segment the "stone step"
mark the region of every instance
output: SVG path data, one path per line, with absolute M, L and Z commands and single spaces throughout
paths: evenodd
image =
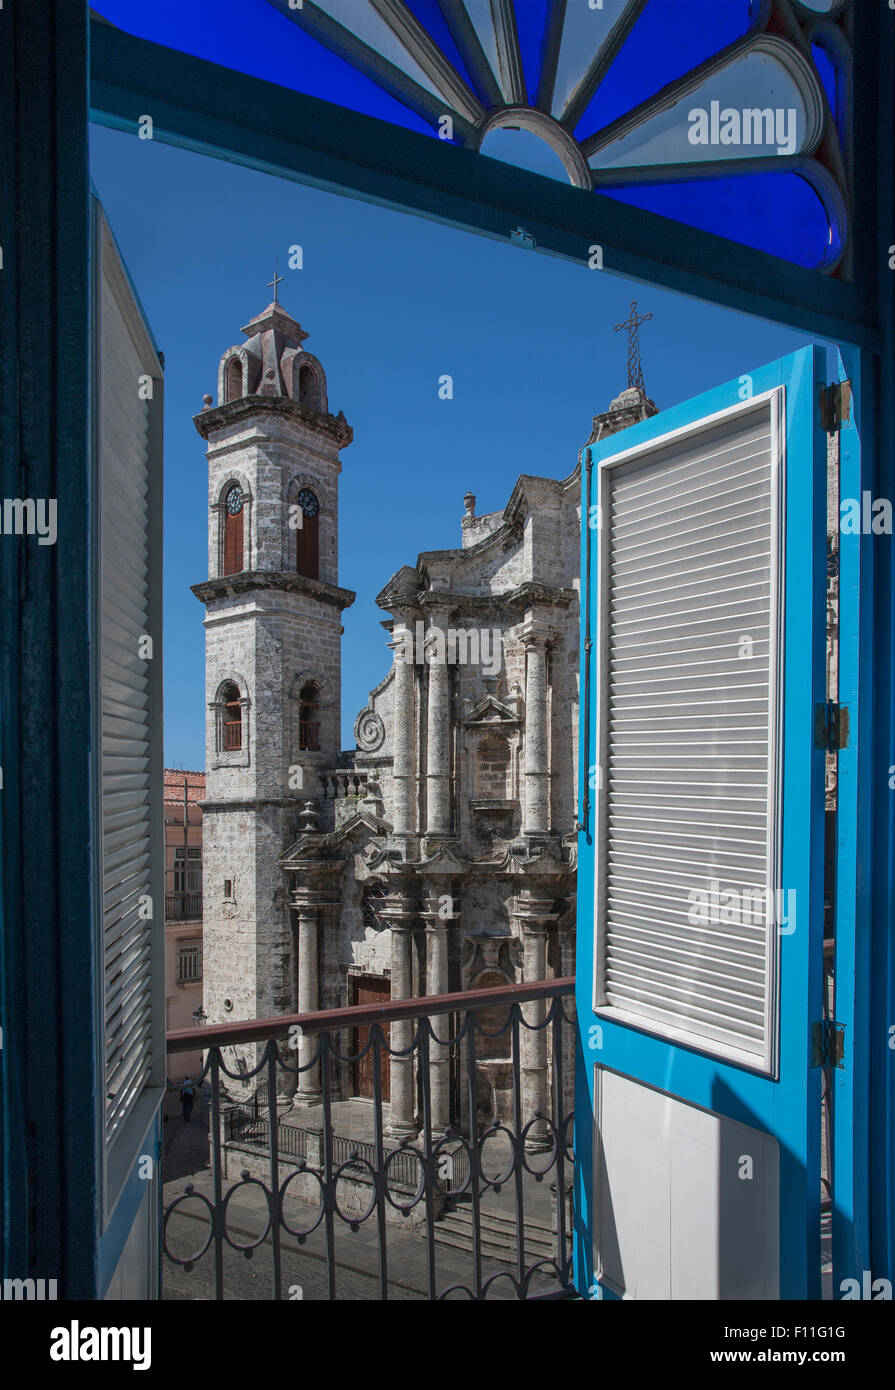
M 507 1227 L 515 1236 L 516 1226 L 515 1212 L 510 1208 L 503 1209 L 490 1206 L 481 1206 L 480 1211 L 481 1222 L 492 1227 Z M 524 1226 L 527 1233 L 543 1234 L 552 1239 L 554 1235 L 553 1227 L 548 1223 L 526 1214 L 524 1221 Z M 472 1225 L 472 1208 L 470 1202 L 457 1202 L 448 1209 L 450 1214 L 456 1216 Z
M 517 1243 L 515 1216 L 485 1208 L 480 1215 L 480 1246 L 482 1254 L 515 1259 Z M 473 1245 L 473 1223 L 471 1207 L 458 1204 L 441 1215 L 434 1224 L 435 1242 L 471 1252 Z M 555 1235 L 547 1225 L 533 1221 L 526 1221 L 524 1228 L 525 1252 L 526 1263 L 545 1258 L 553 1258 L 555 1251 Z
M 511 1243 L 492 1239 L 483 1231 L 480 1243 L 480 1251 L 483 1256 L 494 1260 L 504 1265 L 514 1265 L 516 1257 L 515 1240 Z M 472 1238 L 471 1231 L 443 1230 L 438 1222 L 435 1228 L 435 1245 L 469 1254 L 472 1250 Z M 555 1258 L 553 1249 L 534 1247 L 528 1243 L 525 1253 L 525 1263 L 527 1267 L 541 1260 Z

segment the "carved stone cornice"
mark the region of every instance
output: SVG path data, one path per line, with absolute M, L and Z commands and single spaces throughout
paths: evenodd
M 314 881 L 307 883 L 295 883 L 289 896 L 289 905 L 301 916 L 315 915 L 319 912 L 339 909 L 341 905 L 341 894 L 335 891 L 336 884 L 328 883 L 320 884 Z
M 577 597 L 574 589 L 544 584 L 536 581 L 526 581 L 511 590 L 486 594 L 472 594 L 457 590 L 419 591 L 411 596 L 406 593 L 395 594 L 386 589 L 376 598 L 377 605 L 389 612 L 410 616 L 435 608 L 446 608 L 450 615 L 460 612 L 472 612 L 501 614 L 506 612 L 523 614 L 533 606 L 539 605 L 566 610 Z
M 509 910 L 511 918 L 518 923 L 521 932 L 542 933 L 557 922 L 559 914 L 554 909 L 555 898 L 536 896 L 529 885 L 523 885 L 519 894 L 510 899 Z
M 515 636 L 527 646 L 543 646 L 555 640 L 555 632 L 551 625 L 541 617 L 533 614 L 515 629 Z
M 461 721 L 463 727 L 480 727 L 485 729 L 503 726 L 516 726 L 521 724 L 521 718 L 506 704 L 500 701 L 493 695 L 487 693 Z M 485 718 L 489 714 L 494 717 Z
M 207 440 L 212 431 L 245 420 L 261 412 L 283 415 L 331 439 L 341 450 L 353 441 L 353 429 L 341 414 L 337 416 L 317 411 L 290 398 L 283 396 L 249 395 L 227 403 L 205 410 L 194 416 L 194 423 L 198 433 Z
M 191 586 L 191 590 L 198 599 L 205 604 L 217 599 L 238 597 L 260 591 L 275 591 L 299 593 L 316 599 L 341 611 L 353 604 L 356 596 L 355 592 L 289 571 L 244 571 L 237 574 L 212 578 Z

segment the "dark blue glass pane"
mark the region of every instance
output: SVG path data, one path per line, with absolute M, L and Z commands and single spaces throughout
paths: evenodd
M 476 90 L 445 20 L 437 0 L 403 0 L 407 7 L 427 31 L 437 46 L 454 67 L 472 91 Z
M 839 86 L 834 65 L 825 48 L 815 41 L 811 46 L 812 56 L 830 105 L 835 120 L 841 136 L 842 134 L 842 114 L 838 97 Z
M 549 0 L 516 0 L 515 9 L 517 30 L 522 59 L 528 101 L 534 106 L 536 100 L 541 68 L 541 55 L 547 20 Z
M 578 124 L 575 133 L 578 139 L 586 139 L 748 32 L 756 8 L 753 0 L 649 0 Z
M 832 229 L 825 208 L 812 187 L 795 172 L 758 174 L 621 188 L 598 188 L 599 192 L 629 204 L 727 238 L 800 265 L 816 268 L 833 260 L 842 247 L 837 232 Z
M 312 37 L 263 0 L 156 0 L 140 5 L 133 0 L 92 0 L 92 9 L 128 33 L 280 85 L 430 135 L 434 132 L 430 125 Z

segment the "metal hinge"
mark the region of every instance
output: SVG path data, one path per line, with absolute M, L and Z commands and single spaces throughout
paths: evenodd
M 815 746 L 831 752 L 848 747 L 849 742 L 850 724 L 849 706 L 829 701 L 817 705 L 815 711 Z
M 851 398 L 852 394 L 850 380 L 839 381 L 820 388 L 819 399 L 821 423 L 824 430 L 828 433 L 834 433 L 840 430 L 844 424 L 850 421 Z
M 827 1019 L 811 1024 L 811 1067 L 823 1066 L 844 1069 L 844 1036 L 845 1028 L 832 1019 Z

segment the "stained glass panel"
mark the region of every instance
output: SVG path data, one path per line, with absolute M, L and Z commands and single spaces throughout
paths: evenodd
M 293 8 L 289 0 L 156 0 L 144 6 L 129 0 L 95 0 L 94 11 L 130 33 L 431 137 L 443 136 L 442 117 L 453 117 L 453 140 L 508 162 L 587 187 L 591 167 L 595 187 L 623 200 L 799 263 L 831 270 L 844 242 L 845 162 L 831 132 L 823 147 L 823 165 L 804 162 L 820 141 L 825 93 L 842 136 L 850 114 L 843 110 L 850 61 L 839 0 L 791 0 L 784 24 L 776 0 L 627 0 L 568 0 L 562 5 L 539 0 L 306 0 Z M 661 179 L 662 168 L 771 156 L 803 161 L 786 171 L 725 178 L 709 167 L 704 180 Z M 527 103 L 533 111 L 521 134 L 505 130 L 486 135 L 508 105 L 510 118 Z M 716 140 L 701 141 L 690 120 L 694 108 L 706 111 L 711 138 L 713 102 L 717 104 Z M 805 25 L 805 44 L 800 44 L 792 25 Z M 724 123 L 724 109 L 737 118 Z

